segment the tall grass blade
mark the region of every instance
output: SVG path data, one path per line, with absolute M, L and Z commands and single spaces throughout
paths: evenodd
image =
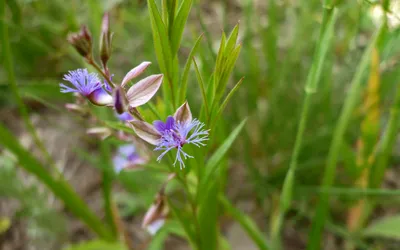
M 273 228 L 272 237 L 275 247 L 279 249 L 280 243 L 280 233 L 285 214 L 291 203 L 292 199 L 293 187 L 295 179 L 295 174 L 297 167 L 297 163 L 302 145 L 310 108 L 312 95 L 316 92 L 318 83 L 321 75 L 321 71 L 333 36 L 333 31 L 336 20 L 337 12 L 333 9 L 324 9 L 323 18 L 320 30 L 320 35 L 313 61 L 307 80 L 305 87 L 305 97 L 301 113 L 299 126 L 297 132 L 294 148 L 290 163 L 290 166 L 285 178 L 278 211 L 278 215 L 275 220 Z
M 363 77 L 368 68 L 372 51 L 385 28 L 383 24 L 377 31 L 372 38 L 368 47 L 365 51 L 363 55 L 354 77 L 350 85 L 350 88 L 333 135 L 333 139 L 331 143 L 326 167 L 323 178 L 322 185 L 323 188 L 327 188 L 331 187 L 334 181 L 337 162 L 344 135 L 350 121 L 352 113 L 358 101 L 362 84 Z M 327 217 L 329 200 L 329 194 L 325 193 L 320 196 L 313 222 L 311 230 L 309 234 L 309 240 L 307 250 L 315 250 L 320 249 L 321 234 Z

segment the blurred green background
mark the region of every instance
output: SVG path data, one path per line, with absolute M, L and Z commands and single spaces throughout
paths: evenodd
M 283 249 L 306 249 L 308 236 L 319 194 L 326 192 L 331 195 L 330 212 L 323 235 L 324 249 L 380 249 L 400 249 L 400 217 L 399 213 L 400 159 L 398 142 L 382 152 L 380 146 L 390 118 L 400 107 L 397 98 L 400 80 L 400 1 L 349 1 L 336 1 L 338 14 L 331 46 L 327 53 L 317 91 L 313 96 L 303 142 L 298 160 L 293 202 L 283 223 Z M 240 22 L 239 38 L 242 50 L 229 83 L 230 88 L 244 76 L 244 82 L 223 115 L 221 137 L 230 133 L 243 118 L 248 117 L 247 124 L 226 160 L 230 167 L 226 180 L 226 194 L 241 210 L 254 219 L 263 232 L 273 231 L 274 221 L 278 213 L 279 196 L 292 155 L 304 96 L 304 88 L 319 37 L 323 8 L 320 0 L 295 1 L 291 0 L 207 0 L 194 2 L 185 30 L 179 55 L 182 67 L 198 36 L 205 33 L 195 57 L 202 75 L 208 77 L 212 74 L 222 30 L 228 33 Z M 14 0 L 0 0 L 6 2 L 5 17 L 1 20 L 9 30 L 13 63 L 18 87 L 34 124 L 56 162 L 71 183 L 92 207 L 97 208 L 99 188 L 94 177 L 97 147 L 94 140 L 85 136 L 85 124 L 64 109 L 63 104 L 73 101 L 72 96 L 60 93 L 58 85 L 66 71 L 88 66 L 65 39 L 69 33 L 78 31 L 81 24 L 87 24 L 97 44 L 103 12 L 110 12 L 113 41 L 113 53 L 109 67 L 118 80 L 135 65 L 143 61 L 153 61 L 148 73 L 159 73 L 146 1 L 112 0 L 108 1 Z M 60 249 L 72 243 L 87 241 L 94 237 L 63 208 L 55 198 L 33 178 L 16 168 L 17 160 L 4 150 L 0 157 L 0 249 Z M 331 143 L 344 101 L 362 56 L 374 33 L 383 22 L 386 22 L 384 31 L 368 59 L 371 63 L 363 76 L 357 103 L 340 147 L 334 187 L 324 190 L 320 188 Z M 117 188 L 117 202 L 135 240 L 141 242 L 148 240 L 140 229 L 140 218 L 153 199 L 162 176 L 150 171 L 139 174 L 127 174 L 121 177 L 125 190 Z M 0 120 L 17 135 L 24 146 L 35 152 L 32 141 L 23 126 L 8 80 L 6 70 L 0 65 Z M 232 249 L 258 249 L 233 220 L 221 218 L 221 226 Z M 196 72 L 192 69 L 189 78 L 188 96 L 192 109 L 198 111 L 202 100 L 196 81 Z M 364 183 L 379 165 L 376 161 L 386 153 L 387 157 L 383 179 L 371 187 Z M 181 232 L 177 229 L 165 244 L 151 245 L 155 249 L 187 249 L 187 244 L 179 238 Z M 365 219 L 361 219 L 364 209 L 361 202 L 372 199 L 374 204 Z M 76 249 L 104 249 L 89 247 Z M 0 62 L 5 58 L 0 51 Z M 105 249 L 119 249 L 111 246 Z

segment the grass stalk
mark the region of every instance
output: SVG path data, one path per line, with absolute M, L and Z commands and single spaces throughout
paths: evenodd
M 280 233 L 284 217 L 289 207 L 292 200 L 293 186 L 295 179 L 295 172 L 297 167 L 297 163 L 300 153 L 307 122 L 313 94 L 316 92 L 318 83 L 321 75 L 322 68 L 333 34 L 333 29 L 336 19 L 336 11 L 332 8 L 324 8 L 323 18 L 320 31 L 320 36 L 318 42 L 316 51 L 314 56 L 314 60 L 309 73 L 305 87 L 305 97 L 301 113 L 299 126 L 297 132 L 294 148 L 290 163 L 289 169 L 284 180 L 283 189 L 280 199 L 279 212 L 272 229 L 272 239 L 275 247 L 279 247 L 280 243 Z
M 343 140 L 344 135 L 352 117 L 354 109 L 358 102 L 362 86 L 363 77 L 369 66 L 371 53 L 384 29 L 385 25 L 382 25 L 375 33 L 363 55 L 354 77 L 350 85 L 350 88 L 333 135 L 333 139 L 330 146 L 327 163 L 322 182 L 322 188 L 326 189 L 332 187 L 335 177 L 335 173 L 339 155 Z M 314 216 L 311 230 L 309 234 L 309 240 L 307 250 L 315 250 L 320 249 L 320 244 L 322 232 L 328 212 L 329 196 L 328 192 L 320 195 L 317 207 L 315 216 Z

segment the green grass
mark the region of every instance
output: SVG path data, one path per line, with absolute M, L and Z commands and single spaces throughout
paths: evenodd
M 35 176 L 100 238 L 85 245 L 103 245 L 106 250 L 115 244 L 103 242 L 120 239 L 123 244 L 115 243 L 118 248 L 132 249 L 144 242 L 130 242 L 119 216 L 142 216 L 164 184 L 170 211 L 166 226 L 149 241 L 149 249 L 162 249 L 168 235 L 177 235 L 187 241 L 191 248 L 201 250 L 229 249 L 223 218 L 236 221 L 259 249 L 286 249 L 289 243 L 285 233 L 290 227 L 296 231 L 295 237 L 306 239 L 306 249 L 320 249 L 329 232 L 347 247 L 388 249 L 388 242 L 380 238 L 398 239 L 398 229 L 388 218 L 376 223 L 371 219 L 378 204 L 384 213 L 396 206 L 399 194 L 396 190 L 384 189 L 385 174 L 399 163 L 396 139 L 399 127 L 399 89 L 400 27 L 390 27 L 390 19 L 372 17 L 370 9 L 380 7 L 394 17 L 393 1 L 270 1 L 266 4 L 251 0 L 232 3 L 228 1 L 157 0 L 137 1 L 72 1 L 68 4 L 58 0 L 44 3 L 14 0 L 1 2 L 0 109 L 17 114 L 41 154 L 36 157 L 22 147 L 14 128 L 6 128 L 7 117 L 0 118 L 5 121 L 0 127 L 1 145 L 15 156 L 23 170 Z M 64 104 L 74 102 L 74 97 L 59 93 L 58 85 L 66 71 L 88 66 L 90 71 L 103 71 L 87 64 L 66 41 L 67 33 L 78 31 L 80 24 L 87 24 L 93 36 L 94 56 L 97 61 L 102 14 L 109 10 L 113 35 L 113 52 L 108 64 L 114 83 L 119 83 L 127 71 L 143 61 L 153 62 L 143 75 L 164 73 L 162 89 L 150 103 L 138 108 L 146 122 L 166 118 L 187 100 L 194 117 L 205 123 L 211 134 L 206 147 L 184 147 L 195 158 L 186 160 L 186 169 L 173 168 L 174 156 L 171 152 L 158 164 L 155 160 L 159 153 L 136 137 L 135 142 L 151 159 L 144 169 L 114 175 L 111 159 L 117 147 L 125 142 L 114 136 L 102 142 L 84 135 L 84 128 L 98 126 L 136 136 L 132 129 L 116 119 L 110 108 L 85 106 L 88 116 L 77 117 L 82 127 L 82 140 L 97 142 L 92 151 L 75 150 L 87 164 L 98 168 L 103 177 L 102 185 L 104 220 L 95 215 L 59 173 L 53 158 L 49 154 L 31 121 L 30 115 L 51 111 L 65 116 Z M 370 114 L 370 109 L 363 110 L 372 54 L 375 48 L 379 56 L 379 128 L 376 132 L 380 137 L 367 146 L 374 149 L 367 185 L 362 189 L 357 183 L 361 172 L 359 168 L 359 138 L 365 138 L 362 128 L 363 117 Z M 345 216 L 360 199 L 367 201 L 365 223 L 356 233 L 349 230 Z M 254 214 L 247 214 L 234 206 L 243 198 L 256 206 Z M 123 185 L 131 202 L 120 201 L 112 186 L 118 182 Z M 235 173 L 241 173 L 240 183 L 229 183 Z M 165 184 L 167 173 L 176 173 L 175 179 Z M 246 192 L 237 197 L 231 196 L 231 189 Z M 124 213 L 113 210 L 116 204 L 122 205 Z M 383 202 L 390 196 L 394 204 Z M 76 249 L 86 249 L 83 244 Z M 34 108 L 39 102 L 41 109 Z

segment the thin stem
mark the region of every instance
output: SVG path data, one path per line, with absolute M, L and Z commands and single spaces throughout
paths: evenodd
M 309 73 L 305 87 L 305 97 L 302 108 L 300 121 L 296 137 L 295 144 L 288 171 L 285 178 L 279 204 L 278 215 L 274 222 L 272 230 L 272 236 L 273 242 L 276 248 L 280 248 L 280 233 L 284 217 L 292 201 L 293 186 L 295 179 L 295 172 L 298 165 L 298 161 L 308 118 L 312 99 L 312 95 L 316 92 L 322 69 L 333 33 L 333 28 L 336 18 L 336 13 L 333 8 L 324 8 L 323 19 L 320 30 L 320 34 L 312 65 Z
M 86 60 L 88 61 L 87 62 L 95 68 L 105 79 L 110 86 L 111 88 L 115 88 L 115 84 L 111 81 L 107 75 L 95 61 L 91 58 L 90 58 Z
M 350 89 L 346 99 L 337 124 L 335 129 L 328 156 L 327 164 L 325 170 L 322 183 L 322 188 L 329 188 L 334 184 L 336 167 L 345 132 L 352 117 L 353 111 L 358 101 L 362 85 L 364 73 L 366 72 L 369 65 L 371 53 L 377 42 L 384 30 L 385 24 L 384 24 L 377 30 L 368 47 L 365 51 L 362 58 L 355 75 L 350 85 Z M 329 194 L 325 193 L 320 196 L 320 197 L 313 223 L 309 236 L 309 243 L 307 247 L 308 250 L 315 250 L 320 249 L 320 242 L 322 233 L 328 212 Z

